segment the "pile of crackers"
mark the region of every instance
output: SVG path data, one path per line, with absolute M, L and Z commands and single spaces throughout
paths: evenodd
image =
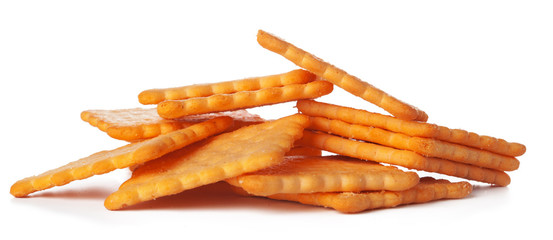
M 32 193 L 118 169 L 129 168 L 133 175 L 105 200 L 104 206 L 112 211 L 216 182 L 227 182 L 239 195 L 264 197 L 332 208 L 348 214 L 378 208 L 389 208 L 404 204 L 429 202 L 434 200 L 465 197 L 471 193 L 472 185 L 468 181 L 452 182 L 418 175 L 423 172 L 435 173 L 498 186 L 507 186 L 511 180 L 506 172 L 519 169 L 518 159 L 526 150 L 524 145 L 466 131 L 427 123 L 428 114 L 392 96 L 362 80 L 269 33 L 259 30 L 257 40 L 261 46 L 289 60 L 302 68 L 281 74 L 215 83 L 142 91 L 138 97 L 140 103 L 158 107 L 111 110 L 89 110 L 82 112 L 81 118 L 114 138 L 128 143 L 116 149 L 98 152 L 55 169 L 17 181 L 9 191 L 16 197 L 25 197 Z M 348 92 L 380 107 L 392 115 L 377 114 L 361 109 L 321 102 L 314 99 L 331 93 L 335 85 Z M 244 109 L 294 101 L 299 113 L 273 120 L 266 120 Z

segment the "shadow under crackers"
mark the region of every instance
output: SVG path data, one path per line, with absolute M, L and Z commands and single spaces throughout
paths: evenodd
M 242 196 L 234 192 L 228 184 L 224 182 L 220 182 L 208 185 L 185 191 L 175 195 L 162 197 L 154 200 L 141 203 L 121 209 L 120 211 L 155 210 L 180 210 L 215 209 L 219 210 L 232 209 L 246 209 L 268 211 L 274 212 L 291 213 L 318 211 L 324 211 L 329 209 L 304 205 L 297 203 L 285 201 L 280 201 L 259 197 L 252 197 Z
M 104 199 L 114 190 L 112 189 L 97 187 L 91 187 L 93 188 L 77 189 L 79 190 L 73 189 L 63 190 L 47 191 L 34 194 L 26 198 L 53 198 L 76 199 Z

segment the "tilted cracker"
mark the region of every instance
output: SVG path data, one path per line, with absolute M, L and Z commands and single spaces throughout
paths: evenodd
M 325 207 L 334 209 L 344 213 L 356 213 L 373 209 L 392 208 L 397 206 L 418 203 L 423 203 L 443 199 L 457 199 L 467 197 L 472 191 L 472 186 L 467 182 L 460 182 L 452 183 L 446 180 L 437 180 L 430 177 L 423 177 L 415 187 L 404 191 L 376 191 L 353 193 L 355 192 L 325 193 L 297 194 L 279 194 L 268 196 L 268 198 L 279 200 L 283 200 L 299 202 L 305 204 Z
M 102 151 L 70 163 L 61 167 L 45 172 L 39 175 L 22 179 L 13 184 L 9 192 L 16 197 L 24 197 L 31 193 L 57 186 L 64 185 L 72 181 L 83 179 L 96 175 L 103 174 L 117 169 L 124 168 L 145 162 L 162 156 L 168 153 L 223 131 L 232 125 L 232 119 L 229 117 L 219 117 L 208 121 L 193 125 L 187 128 L 162 135 L 142 142 L 132 143 L 110 151 Z
M 164 196 L 175 194 L 185 190 L 227 179 L 249 172 L 256 171 L 280 163 L 283 159 L 285 154 L 302 135 L 302 131 L 308 124 L 309 118 L 301 114 L 297 114 L 273 121 L 246 127 L 208 139 L 204 141 L 169 154 L 141 166 L 134 170 L 132 177 L 106 199 L 104 204 L 107 209 L 114 210 Z
M 191 98 L 202 97 L 218 94 L 227 94 L 244 91 L 253 91 L 265 88 L 278 87 L 293 84 L 303 84 L 315 80 L 315 75 L 304 70 L 298 69 L 286 73 L 268 76 L 248 78 L 239 80 L 205 84 L 199 84 L 180 87 L 160 89 L 152 89 L 141 92 L 138 97 L 141 104 L 157 104 L 166 100 L 179 100 Z
M 492 184 L 500 186 L 507 186 L 510 182 L 510 178 L 505 172 L 452 161 L 443 159 L 426 157 L 411 151 L 405 150 L 401 150 L 366 142 L 358 141 L 318 132 L 313 132 L 306 130 L 302 139 L 296 143 L 302 145 L 320 148 L 320 149 L 338 154 L 366 160 L 402 166 L 406 168 L 438 173 Z
M 455 143 L 513 157 L 522 155 L 526 151 L 526 147 L 519 143 L 513 143 L 497 138 L 485 136 L 459 129 L 452 129 L 434 124 L 412 121 L 407 121 L 392 117 L 353 108 L 341 106 L 309 100 L 299 100 L 296 105 L 299 111 L 306 115 L 318 117 L 325 117 L 331 119 L 339 120 L 350 123 L 368 126 L 372 126 L 412 136 L 438 139 L 443 141 Z
M 105 132 L 111 137 L 116 139 L 128 141 L 137 141 L 146 139 L 187 127 L 194 124 L 222 116 L 228 116 L 233 118 L 234 122 L 233 126 L 230 130 L 235 129 L 252 124 L 262 123 L 264 120 L 257 115 L 248 113 L 246 110 L 242 110 L 212 113 L 186 116 L 178 119 L 165 119 L 160 117 L 155 108 L 135 108 L 133 109 L 101 110 L 86 110 L 81 113 L 81 120 L 87 122 Z
M 311 123 L 309 129 L 325 132 L 341 136 L 375 143 L 399 149 L 409 150 L 428 157 L 433 157 L 445 159 L 503 171 L 512 171 L 518 169 L 520 162 L 515 158 L 473 148 L 429 138 L 413 137 L 400 133 L 396 133 L 378 128 L 348 123 L 338 120 L 332 120 L 321 117 L 311 117 Z
M 281 193 L 303 193 L 326 192 L 340 192 L 347 191 L 356 192 L 374 190 L 384 190 L 399 191 L 408 189 L 418 184 L 419 178 L 415 172 L 405 172 L 394 167 L 390 166 L 386 166 L 373 162 L 358 160 L 343 156 L 307 157 L 297 157 L 286 157 L 285 161 L 278 165 L 255 172 L 246 174 L 227 180 L 230 184 L 241 187 L 249 193 L 258 196 L 266 196 Z
M 228 94 L 218 94 L 207 97 L 190 98 L 183 100 L 167 100 L 159 103 L 157 109 L 160 116 L 164 118 L 170 119 L 182 117 L 187 115 L 234 110 L 261 106 L 292 101 L 303 99 L 307 99 L 316 98 L 332 92 L 333 88 L 331 83 L 319 80 L 303 84 L 294 84 L 278 87 L 266 88 L 254 91 L 245 91 Z
M 428 117 L 424 112 L 411 105 L 407 104 L 366 82 L 344 71 L 289 43 L 269 33 L 259 30 L 257 37 L 257 41 L 261 46 L 282 56 L 289 60 L 295 64 L 340 87 L 356 96 L 360 97 L 382 108 L 398 118 L 410 120 L 426 121 Z

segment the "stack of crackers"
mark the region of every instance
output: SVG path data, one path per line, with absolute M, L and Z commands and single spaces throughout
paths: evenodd
M 516 170 L 519 166 L 518 156 L 524 154 L 526 146 L 496 138 L 428 123 L 426 113 L 392 96 L 364 81 L 271 34 L 260 30 L 256 38 L 261 46 L 284 57 L 302 68 L 281 74 L 215 83 L 142 91 L 138 97 L 140 103 L 158 107 L 114 110 L 89 110 L 82 112 L 81 118 L 116 139 L 125 140 L 127 144 L 116 149 L 99 152 L 38 175 L 22 179 L 13 184 L 10 191 L 15 197 L 24 197 L 34 192 L 123 168 L 129 168 L 133 175 L 105 200 L 106 209 L 115 210 L 216 182 L 227 182 L 239 194 L 264 197 L 332 208 L 341 212 L 352 213 L 413 203 L 421 203 L 441 199 L 466 197 L 472 190 L 472 184 L 466 181 L 456 182 L 428 177 L 419 177 L 419 173 L 430 172 L 500 186 L 508 186 L 511 177 L 505 172 Z M 314 99 L 332 92 L 334 85 L 382 108 L 392 115 L 384 115 L 350 107 L 320 102 Z M 300 113 L 274 120 L 266 120 L 244 109 L 294 101 Z

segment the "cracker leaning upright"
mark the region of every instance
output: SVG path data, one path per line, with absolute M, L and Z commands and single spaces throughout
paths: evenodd
M 344 71 L 289 43 L 275 36 L 261 30 L 258 30 L 257 41 L 261 46 L 282 56 L 299 66 L 304 68 L 322 78 L 329 81 L 345 90 L 374 104 L 382 108 L 393 115 L 399 118 L 408 120 L 425 121 L 429 118 L 426 113 L 420 110 L 415 107 L 401 101 L 368 83 Z
M 283 159 L 285 154 L 302 135 L 302 131 L 308 124 L 309 118 L 301 114 L 297 114 L 273 121 L 246 127 L 208 139 L 189 147 L 179 150 L 143 165 L 135 169 L 131 178 L 105 200 L 105 207 L 111 210 L 119 209 L 128 206 L 160 197 L 175 194 L 190 189 L 240 175 L 249 172 L 253 172 L 280 163 Z

